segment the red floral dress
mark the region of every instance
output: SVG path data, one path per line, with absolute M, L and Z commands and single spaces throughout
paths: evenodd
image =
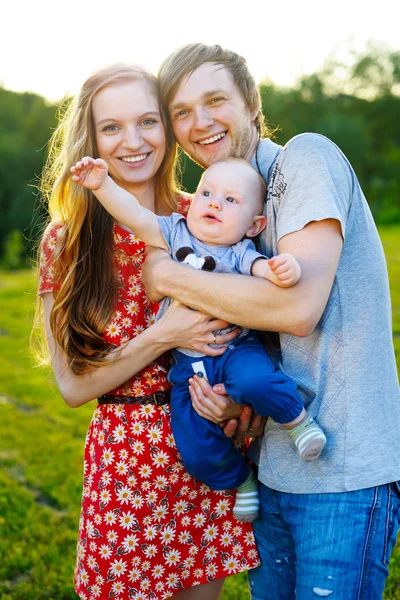
M 169 598 L 181 590 L 256 567 L 259 563 L 251 525 L 238 522 L 232 515 L 234 491 L 213 491 L 186 473 L 175 445 L 171 429 L 169 405 L 98 405 L 94 411 L 85 444 L 83 493 L 75 575 L 75 590 L 82 600 L 107 599 L 161 600 Z M 106 340 L 116 345 L 134 337 L 154 323 L 158 305 L 148 301 L 141 280 L 141 268 L 144 258 L 145 244 L 118 225 L 114 225 L 115 260 L 121 284 L 116 311 L 104 335 Z M 168 356 L 163 355 L 112 393 L 116 395 L 141 396 L 167 389 Z M 39 293 L 51 292 L 53 288 L 52 258 L 60 225 L 47 231 L 42 246 Z M 183 204 L 180 208 L 183 213 L 187 207 Z

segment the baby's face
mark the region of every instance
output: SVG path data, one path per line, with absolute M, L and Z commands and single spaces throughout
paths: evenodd
M 187 218 L 188 230 L 198 239 L 206 244 L 220 246 L 230 246 L 239 242 L 246 234 L 251 236 L 250 229 L 256 216 L 260 213 L 259 202 L 260 191 L 254 174 L 250 171 L 250 167 L 239 162 L 223 162 L 214 164 L 205 171 L 193 199 Z

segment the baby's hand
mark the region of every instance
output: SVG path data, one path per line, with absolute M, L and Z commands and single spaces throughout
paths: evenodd
M 288 253 L 282 253 L 268 260 L 269 265 L 271 270 L 271 274 L 270 278 L 272 282 L 281 287 L 290 287 L 296 284 L 301 275 L 301 268 L 294 256 Z
M 95 191 L 99 190 L 106 182 L 108 174 L 108 167 L 106 162 L 102 158 L 94 159 L 91 157 L 84 157 L 82 160 L 77 162 L 75 166 L 72 166 L 70 170 L 73 175 L 72 178 L 75 182 L 85 187 L 90 190 Z

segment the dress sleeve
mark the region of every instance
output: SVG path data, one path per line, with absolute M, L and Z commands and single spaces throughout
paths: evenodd
M 55 275 L 54 262 L 54 256 L 58 237 L 62 230 L 62 226 L 58 224 L 50 224 L 44 234 L 41 242 L 41 246 L 39 270 L 39 276 L 38 293 L 39 295 L 50 292 L 53 292 L 55 285 L 54 279 Z
M 183 195 L 178 198 L 176 212 L 177 212 L 186 217 L 189 210 L 192 198 L 190 195 Z

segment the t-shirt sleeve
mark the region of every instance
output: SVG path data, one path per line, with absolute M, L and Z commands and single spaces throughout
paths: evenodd
M 39 270 L 38 294 L 42 294 L 54 291 L 55 285 L 55 280 L 54 257 L 57 244 L 57 240 L 62 230 L 62 226 L 59 224 L 50 224 L 45 231 L 41 243 Z
M 238 273 L 246 275 L 251 275 L 251 269 L 253 264 L 257 259 L 261 258 L 265 259 L 265 256 L 258 252 L 252 240 L 248 239 L 245 239 L 232 247 L 236 257 L 236 269 Z
M 170 253 L 172 248 L 174 235 L 175 235 L 180 221 L 185 219 L 181 214 L 173 213 L 169 216 L 158 216 L 158 221 L 161 233 L 163 236 L 168 246 Z
M 346 158 L 335 144 L 323 136 L 312 134 L 302 134 L 291 141 L 282 151 L 282 159 L 277 164 L 272 185 L 272 198 L 278 208 L 276 225 L 278 242 L 285 235 L 303 229 L 309 222 L 333 219 L 340 221 L 343 239 L 345 238 L 346 226 L 354 182 L 354 174 Z

